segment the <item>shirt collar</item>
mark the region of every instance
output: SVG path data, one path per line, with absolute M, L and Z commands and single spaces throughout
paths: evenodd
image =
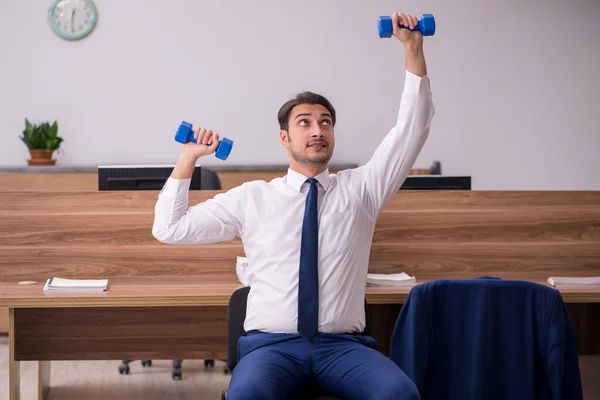
M 293 170 L 289 167 L 286 179 L 287 183 L 293 187 L 296 191 L 300 192 L 301 187 L 305 182 L 309 178 Z M 326 192 L 330 182 L 329 172 L 328 168 L 318 175 L 314 177 L 321 185 Z

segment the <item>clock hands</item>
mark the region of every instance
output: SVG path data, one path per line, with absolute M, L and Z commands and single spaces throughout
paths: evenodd
M 73 6 L 71 14 L 69 20 L 71 28 L 71 32 L 73 32 L 74 34 L 75 31 L 73 27 L 73 22 L 75 13 L 81 2 L 81 0 L 78 0 L 76 4 Z
M 75 5 L 72 10 L 71 14 L 69 18 L 71 28 L 71 32 L 74 32 L 73 26 L 73 22 L 74 16 L 77 6 L 78 5 Z

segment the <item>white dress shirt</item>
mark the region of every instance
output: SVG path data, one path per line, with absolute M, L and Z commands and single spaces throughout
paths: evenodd
M 160 193 L 155 208 L 155 218 L 152 233 L 157 240 L 171 244 L 206 244 L 240 237 L 248 260 L 247 273 L 248 284 L 250 288 L 244 329 L 278 333 L 297 333 L 298 282 L 302 227 L 306 196 L 309 188 L 307 177 L 289 169 L 287 175 L 270 181 L 252 181 L 217 195 L 213 199 L 188 207 L 188 195 L 190 180 L 169 178 Z M 434 111 L 428 76 L 420 77 L 407 71 L 397 123 L 387 134 L 366 165 L 332 174 L 327 170 L 317 176 L 319 192 L 318 201 L 319 227 L 319 331 L 333 333 L 361 332 L 365 327 L 364 300 L 372 237 L 379 213 L 389 199 L 398 192 L 427 138 Z M 231 268 L 235 268 L 235 260 L 233 256 Z

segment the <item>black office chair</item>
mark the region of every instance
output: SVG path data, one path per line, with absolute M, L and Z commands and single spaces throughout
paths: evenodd
M 246 316 L 246 309 L 247 297 L 251 287 L 243 287 L 235 291 L 230 298 L 228 310 L 228 351 L 227 368 L 231 371 L 233 371 L 238 361 L 237 356 L 237 348 L 239 338 L 245 335 L 244 324 Z M 343 400 L 333 397 L 328 397 L 318 392 L 317 388 L 309 387 L 302 393 L 296 396 L 295 400 Z M 368 311 L 367 303 L 365 299 L 365 309 L 366 325 L 362 335 L 370 335 Z M 227 391 L 222 391 L 221 400 L 226 400 L 227 395 Z
M 441 175 L 441 162 L 439 161 L 434 161 L 434 162 L 430 168 L 430 175 Z
M 200 182 L 200 186 L 201 190 L 222 190 L 222 186 L 219 178 L 216 172 L 209 169 L 203 167 L 200 172 L 201 174 Z
M 221 190 L 222 186 L 218 175 L 212 170 L 205 168 L 201 168 L 200 186 L 201 190 Z M 182 373 L 181 369 L 182 365 L 182 360 L 173 360 L 172 369 L 172 376 L 173 380 L 182 380 Z M 130 369 L 129 364 L 134 360 L 122 360 L 119 370 L 119 374 L 130 374 Z M 205 367 L 214 367 L 214 359 L 206 359 L 204 362 Z M 143 367 L 152 367 L 152 360 L 142 360 L 141 363 Z M 223 372 L 228 373 L 228 367 L 225 367 Z

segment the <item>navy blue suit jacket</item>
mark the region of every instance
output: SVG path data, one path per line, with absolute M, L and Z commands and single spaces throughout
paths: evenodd
M 581 381 L 575 340 L 570 320 L 558 290 L 531 282 L 503 280 L 487 277 L 468 280 L 437 280 L 413 287 L 398 317 L 391 340 L 390 357 L 415 383 L 423 399 L 511 399 L 550 399 L 573 400 L 582 399 Z

